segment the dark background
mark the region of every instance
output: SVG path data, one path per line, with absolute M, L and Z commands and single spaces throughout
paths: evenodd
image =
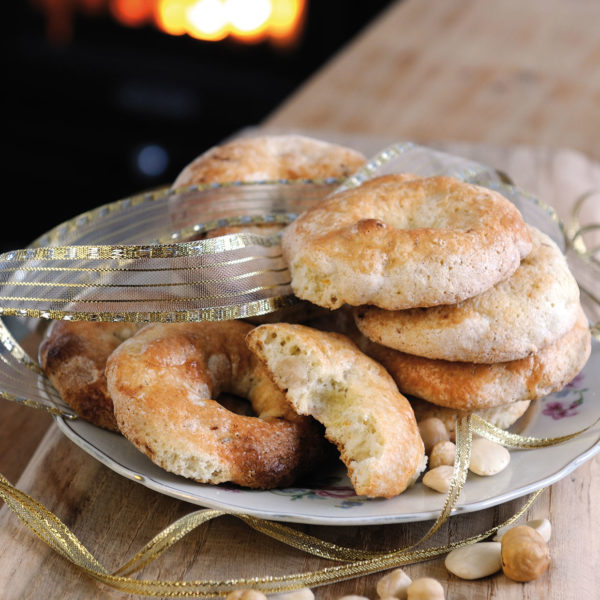
M 3 31 L 5 74 L 3 155 L 5 191 L 3 204 L 4 224 L 0 251 L 22 247 L 55 225 L 89 209 L 174 180 L 181 168 L 205 149 L 245 126 L 257 124 L 385 7 L 391 0 L 350 3 L 342 0 L 315 0 L 307 2 L 302 36 L 294 47 L 282 52 L 267 42 L 249 45 L 233 41 L 204 42 L 188 37 L 172 37 L 152 27 L 126 28 L 107 15 L 94 17 L 77 15 L 69 42 L 52 43 L 48 40 L 44 12 L 26 0 L 8 3 L 11 13 Z M 157 166 L 155 175 L 142 174 L 136 162 L 142 148 L 156 145 L 164 150 L 165 167 Z

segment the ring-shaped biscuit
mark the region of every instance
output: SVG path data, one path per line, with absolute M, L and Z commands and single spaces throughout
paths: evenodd
M 246 487 L 264 489 L 289 485 L 323 458 L 326 443 L 319 425 L 311 419 L 295 414 L 243 341 L 253 326 L 239 321 L 151 324 L 123 343 L 109 357 L 106 370 L 108 389 L 113 400 L 115 415 L 121 433 L 154 462 L 168 471 L 200 482 L 214 484 L 230 482 Z M 214 400 L 222 392 L 248 398 L 258 417 L 235 414 Z
M 297 134 L 272 134 L 238 138 L 218 146 L 214 146 L 196 158 L 183 169 L 176 178 L 172 187 L 176 188 L 196 184 L 216 182 L 251 181 L 264 181 L 284 179 L 315 179 L 331 177 L 345 178 L 355 171 L 367 160 L 360 152 L 344 146 Z
M 198 156 L 181 171 L 172 184 L 173 189 L 209 183 L 253 182 L 302 179 L 346 178 L 363 165 L 366 159 L 360 152 L 347 147 L 306 136 L 291 134 L 263 135 L 237 138 L 209 149 Z M 172 223 L 179 228 L 207 220 L 203 204 L 197 205 L 193 199 L 183 200 L 176 195 L 169 207 Z M 253 225 L 234 225 L 220 228 L 200 237 L 212 237 L 233 233 L 252 231 L 265 236 L 279 232 L 285 225 L 265 223 Z
M 579 288 L 560 249 L 549 237 L 533 227 L 529 227 L 533 245 L 532 251 L 523 259 L 519 267 L 511 277 L 479 295 L 454 305 L 396 311 L 388 311 L 372 307 L 361 307 L 354 310 L 356 323 L 361 332 L 376 343 L 407 353 L 433 359 L 479 363 L 491 363 L 517 360 L 539 351 L 564 335 L 573 327 L 579 313 Z
M 65 402 L 83 419 L 97 426 L 114 431 L 119 431 L 114 417 L 113 404 L 107 390 L 105 371 L 106 362 L 109 356 L 124 340 L 129 338 L 140 328 L 140 324 L 130 323 L 70 321 L 53 321 L 46 332 L 38 353 L 40 365 Z
M 337 308 L 345 304 L 356 306 L 370 304 L 390 310 L 454 303 L 479 294 L 511 275 L 531 249 L 529 232 L 517 208 L 505 198 L 494 191 L 445 176 L 413 179 L 402 175 L 388 175 L 372 179 L 355 188 L 333 195 L 317 206 L 305 212 L 285 229 L 282 238 L 282 249 L 290 270 L 294 293 L 301 298 L 327 308 Z

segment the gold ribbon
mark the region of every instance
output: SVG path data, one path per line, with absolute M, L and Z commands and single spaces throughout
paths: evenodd
M 158 557 L 195 528 L 226 513 L 218 510 L 206 509 L 193 512 L 176 521 L 153 538 L 129 561 L 111 574 L 52 512 L 12 485 L 0 474 L 0 496 L 9 507 L 42 541 L 89 576 L 111 587 L 126 592 L 149 596 L 190 597 L 205 598 L 223 596 L 235 589 L 252 588 L 268 593 L 278 593 L 301 588 L 325 585 L 409 564 L 426 561 L 463 546 L 481 541 L 492 535 L 500 528 L 510 526 L 526 512 L 544 488 L 537 490 L 517 512 L 502 523 L 482 533 L 446 545 L 417 548 L 434 535 L 451 514 L 457 502 L 468 472 L 472 436 L 474 431 L 497 442 L 501 437 L 513 447 L 531 448 L 551 446 L 573 438 L 590 428 L 555 438 L 539 438 L 523 437 L 499 430 L 476 415 L 469 415 L 458 418 L 456 432 L 457 452 L 451 485 L 439 517 L 424 536 L 410 546 L 389 551 L 373 552 L 341 546 L 314 537 L 281 524 L 246 515 L 233 515 L 257 531 L 295 548 L 321 558 L 346 563 L 313 571 L 287 575 L 232 579 L 224 581 L 205 580 L 199 581 L 170 581 L 135 579 L 130 576 Z
M 592 428 L 600 422 L 600 417 L 586 427 L 571 434 L 549 438 L 540 438 L 529 436 L 524 436 L 504 430 L 486 421 L 477 414 L 472 414 L 472 431 L 477 434 L 501 445 L 517 449 L 533 449 L 547 447 L 557 445 L 575 438 Z

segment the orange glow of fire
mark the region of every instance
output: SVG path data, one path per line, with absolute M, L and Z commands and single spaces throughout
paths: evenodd
M 48 35 L 52 42 L 66 42 L 71 37 L 74 12 L 78 10 L 89 15 L 108 11 L 120 24 L 130 27 L 138 27 L 151 24 L 168 34 L 176 36 L 187 35 L 205 41 L 217 41 L 230 37 L 243 42 L 252 43 L 268 40 L 279 46 L 291 45 L 297 40 L 302 28 L 306 1 L 302 0 L 31 0 L 46 13 Z
M 113 16 L 121 23 L 126 26 L 133 27 L 137 27 L 142 26 L 151 21 L 153 17 L 153 8 L 152 4 L 146 0 L 112 0 L 109 4 L 109 9 Z

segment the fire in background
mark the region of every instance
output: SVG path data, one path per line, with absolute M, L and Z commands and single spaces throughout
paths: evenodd
M 73 35 L 73 25 L 76 14 L 81 13 L 89 16 L 109 14 L 121 24 L 130 27 L 139 27 L 151 25 L 170 35 L 186 35 L 205 41 L 219 41 L 229 37 L 243 42 L 252 43 L 268 41 L 278 46 L 289 46 L 297 40 L 302 28 L 305 5 L 304 0 L 32 0 L 33 4 L 43 11 L 46 17 L 48 39 L 54 43 L 67 43 Z

